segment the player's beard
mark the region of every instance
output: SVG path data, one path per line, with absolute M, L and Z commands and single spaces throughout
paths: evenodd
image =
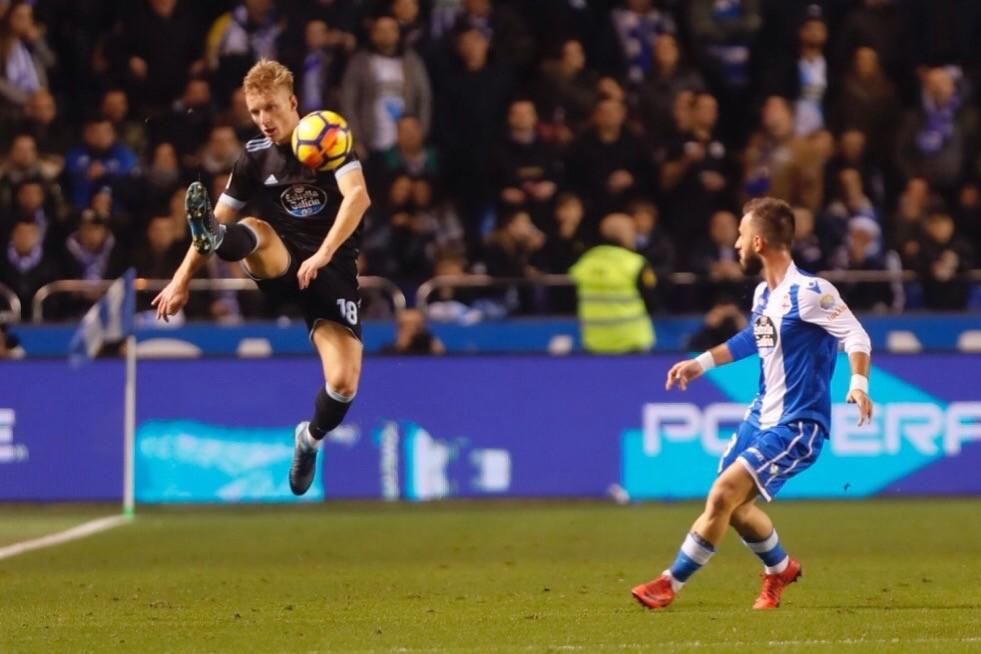
M 744 273 L 748 276 L 753 276 L 757 275 L 762 271 L 763 265 L 763 260 L 758 254 L 751 252 L 740 255 L 740 263 Z

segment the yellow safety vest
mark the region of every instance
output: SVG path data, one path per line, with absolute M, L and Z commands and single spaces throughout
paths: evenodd
M 646 263 L 644 257 L 625 248 L 609 245 L 601 245 L 590 249 L 573 265 L 569 272 L 576 284 L 578 293 L 578 310 L 584 347 L 591 352 L 612 354 L 651 350 L 655 341 L 654 330 L 643 299 L 637 287 L 638 278 Z

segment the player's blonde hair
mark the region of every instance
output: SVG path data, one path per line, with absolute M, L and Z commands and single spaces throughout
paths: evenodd
M 289 69 L 277 61 L 266 59 L 260 59 L 248 72 L 243 81 L 243 89 L 246 94 L 253 93 L 267 93 L 277 88 L 283 88 L 293 95 L 294 81 L 293 75 Z

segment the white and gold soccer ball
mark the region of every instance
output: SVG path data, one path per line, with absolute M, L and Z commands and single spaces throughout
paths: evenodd
M 350 153 L 353 147 L 353 137 L 345 119 L 335 112 L 323 110 L 310 113 L 302 118 L 294 130 L 292 136 L 292 149 L 298 160 L 305 166 L 322 171 L 328 171 L 336 169 Z

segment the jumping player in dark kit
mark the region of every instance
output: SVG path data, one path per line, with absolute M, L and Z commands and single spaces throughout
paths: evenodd
M 239 261 L 263 292 L 281 298 L 296 300 L 303 310 L 310 337 L 320 357 L 326 383 L 317 391 L 312 419 L 300 423 L 295 429 L 293 462 L 288 474 L 292 492 L 302 496 L 313 482 L 318 449 L 323 437 L 341 423 L 356 393 L 361 371 L 362 351 L 356 259 L 359 251 L 362 218 L 370 203 L 361 166 L 353 151 L 329 171 L 315 170 L 300 163 L 293 154 L 289 140 L 300 119 L 290 70 L 275 61 L 261 60 L 245 76 L 243 86 L 249 111 L 262 136 L 248 142 L 233 170 L 225 190 L 213 210 L 203 185 L 195 181 L 188 189 L 185 203 L 193 244 L 171 281 L 153 301 L 158 317 L 165 320 L 187 304 L 189 281 L 213 253 L 226 261 Z M 247 205 L 259 215 L 235 220 Z

